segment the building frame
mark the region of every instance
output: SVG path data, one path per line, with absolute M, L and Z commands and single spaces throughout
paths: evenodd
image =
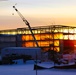
M 39 45 L 39 47 L 41 47 L 44 52 L 50 50 L 55 50 L 55 51 L 63 53 L 64 51 L 64 53 L 68 53 L 70 50 L 70 52 L 74 52 L 74 51 L 76 48 L 76 27 L 71 26 L 59 25 L 50 25 L 48 26 L 43 26 L 31 27 L 35 37 Z M 36 47 L 35 41 L 34 40 L 28 27 L 24 28 L 11 29 L 7 30 L 0 30 L 0 44 L 3 44 L 0 46 L 0 50 L 1 49 L 8 46 L 9 47 L 14 47 L 12 46 L 21 47 Z M 11 44 L 9 43 L 15 43 L 13 44 L 9 45 Z

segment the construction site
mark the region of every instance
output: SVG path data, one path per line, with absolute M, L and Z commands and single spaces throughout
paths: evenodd
M 48 26 L 43 26 L 35 27 L 31 27 L 31 29 L 35 37 L 39 47 L 42 48 L 43 52 L 45 52 L 49 50 L 53 50 L 61 53 L 73 53 L 76 49 L 76 27 L 69 26 L 59 25 L 52 25 Z M 37 47 L 36 43 L 32 35 L 31 34 L 31 33 L 28 27 L 24 28 L 20 28 L 8 30 L 1 30 L 0 33 L 0 49 L 7 47 Z
M 68 52 L 72 53 L 75 52 L 76 48 L 76 27 L 71 26 L 59 25 L 53 25 L 43 26 L 31 27 L 30 23 L 24 18 L 24 17 L 18 10 L 14 5 L 13 7 L 14 9 L 20 17 L 27 27 L 23 28 L 12 29 L 4 30 L 0 30 L 0 49 L 7 47 L 39 47 L 41 48 L 43 52 L 47 52 L 47 51 L 51 50 L 61 53 L 70 53 Z
M 14 9 L 20 17 L 27 27 L 14 29 L 2 30 L 0 30 L 0 54 L 2 58 L 1 63 L 2 64 L 8 64 L 13 63 L 12 60 L 21 59 L 23 59 L 25 61 L 30 59 L 37 60 L 38 57 L 38 60 L 45 61 L 49 59 L 55 61 L 57 63 L 59 63 L 59 60 L 62 59 L 64 54 L 76 54 L 76 27 L 71 26 L 59 25 L 55 25 L 41 26 L 31 27 L 31 25 L 30 24 L 18 10 L 14 5 L 13 7 Z M 74 58 L 70 56 L 69 58 L 68 56 L 68 60 L 70 57 L 71 59 Z M 36 57 L 37 55 L 37 59 Z M 7 60 L 8 59 L 10 60 Z

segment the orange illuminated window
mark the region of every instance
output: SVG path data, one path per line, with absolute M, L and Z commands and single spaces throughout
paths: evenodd
M 41 41 L 40 44 L 41 47 L 49 46 L 49 41 Z
M 32 35 L 22 35 L 22 41 L 24 41 L 33 40 L 33 39 Z
M 29 35 L 29 40 L 33 40 L 33 36 L 31 35 Z
M 57 40 L 55 41 L 54 42 L 54 46 L 59 46 L 59 41 Z
M 26 40 L 26 36 L 24 34 L 22 37 L 22 41 L 25 41 Z
M 50 35 L 48 34 L 41 34 L 41 40 L 49 40 L 50 39 Z
M 35 36 L 36 40 L 40 40 L 40 34 L 36 35 Z
M 34 47 L 34 43 L 32 42 L 25 42 L 21 45 L 24 47 Z
M 63 39 L 63 34 L 61 34 L 57 33 L 59 34 L 54 34 L 54 39 Z
M 61 51 L 60 50 L 60 48 L 58 47 L 54 47 L 54 50 L 57 52 Z
M 63 34 L 60 34 L 59 37 L 59 39 L 63 39 Z

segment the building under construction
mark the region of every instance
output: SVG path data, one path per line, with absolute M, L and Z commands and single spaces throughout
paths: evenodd
M 57 25 L 52 25 L 48 26 L 45 26 L 31 27 L 33 33 L 36 39 L 39 46 L 40 47 L 41 47 L 44 52 L 50 50 L 54 50 L 58 52 L 65 53 L 70 53 L 68 52 L 73 53 L 76 49 L 76 27 L 69 26 Z M 7 47 L 37 47 L 35 42 L 33 38 L 29 29 L 30 28 L 25 27 L 27 28 L 21 28 L 6 30 L 1 30 L 0 33 L 0 49 Z

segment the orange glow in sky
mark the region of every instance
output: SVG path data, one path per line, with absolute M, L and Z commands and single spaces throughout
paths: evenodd
M 32 28 L 32 26 L 40 26 L 51 25 L 55 24 L 56 25 L 64 25 L 75 26 L 76 24 L 76 0 L 9 0 L 7 1 L 0 1 L 0 28 L 1 30 L 18 28 L 22 27 L 26 27 L 26 26 L 21 19 L 17 13 L 17 12 L 11 7 L 17 3 L 16 8 L 17 6 L 17 8 L 21 13 L 29 22 Z M 14 13 L 14 15 L 11 14 Z

